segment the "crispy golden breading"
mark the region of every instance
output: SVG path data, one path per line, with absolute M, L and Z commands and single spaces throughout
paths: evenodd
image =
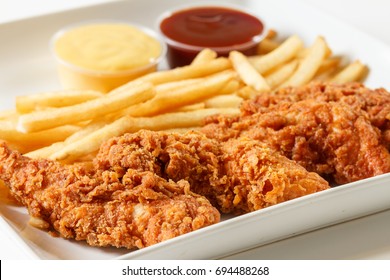
M 233 139 L 223 143 L 223 163 L 228 179 L 228 184 L 234 195 L 232 206 L 235 212 L 250 212 L 309 194 L 328 189 L 329 185 L 326 181 L 317 174 L 313 172 L 309 172 L 301 166 L 269 148 L 261 142 L 243 138 L 238 139 Z M 224 199 L 225 204 L 227 201 L 221 194 L 218 199 Z
M 295 161 L 310 171 L 314 171 L 324 177 L 339 184 L 350 182 L 390 172 L 390 162 L 388 135 L 389 121 L 386 117 L 390 109 L 389 98 L 390 94 L 382 89 L 373 91 L 357 84 L 343 85 L 312 84 L 301 88 L 287 88 L 275 93 L 264 93 L 256 99 L 247 102 L 241 107 L 242 113 L 240 117 L 226 117 L 220 116 L 208 118 L 207 124 L 202 130 L 208 137 L 224 141 L 232 138 L 247 137 L 267 144 L 270 148 Z
M 8 149 L 5 144 L 1 142 L 0 149 L 0 177 L 10 188 L 11 193 L 28 208 L 29 214 L 36 219 L 42 220 L 50 226 L 49 230 L 56 230 L 62 237 L 85 241 L 94 246 L 111 246 L 131 248 L 140 248 L 151 245 L 218 222 L 220 218 L 220 214 L 205 198 L 190 192 L 188 181 L 168 181 L 149 171 L 140 171 L 129 168 L 122 174 L 109 169 L 97 169 L 80 165 L 62 165 L 56 162 L 47 160 L 32 160 Z
M 336 84 L 320 83 L 313 83 L 302 87 L 287 87 L 279 90 L 272 94 L 258 95 L 257 100 L 251 103 L 254 107 L 247 106 L 248 113 L 257 111 L 258 107 L 268 107 L 276 104 L 282 101 L 287 101 L 296 102 L 304 100 L 313 99 L 317 101 L 332 102 L 342 103 L 355 109 L 366 113 L 372 125 L 380 129 L 382 133 L 383 143 L 390 149 L 390 140 L 387 136 L 390 131 L 390 93 L 382 88 L 374 89 L 370 89 L 359 83 Z
M 95 160 L 95 165 L 105 169 L 107 165 L 119 174 L 130 168 L 140 171 L 151 171 L 163 178 L 177 182 L 183 180 L 189 182 L 191 191 L 206 197 L 216 207 L 223 213 L 245 213 L 253 211 L 301 196 L 329 188 L 328 183 L 315 173 L 310 173 L 294 162 L 266 147 L 258 141 L 242 139 L 235 139 L 225 142 L 219 142 L 214 139 L 208 139 L 204 134 L 197 132 L 191 132 L 184 134 L 144 131 L 132 134 L 127 134 L 121 137 L 114 138 L 104 144 Z

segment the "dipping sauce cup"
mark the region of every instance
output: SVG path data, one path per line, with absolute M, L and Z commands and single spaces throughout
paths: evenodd
M 168 47 L 167 57 L 169 66 L 172 68 L 189 64 L 200 51 L 205 48 L 209 48 L 217 52 L 219 56 L 228 56 L 229 52 L 233 50 L 237 50 L 247 55 L 252 55 L 256 53 L 256 48 L 258 44 L 264 36 L 265 27 L 263 22 L 257 17 L 239 9 L 229 7 L 213 6 L 195 6 L 167 12 L 159 18 L 158 23 L 160 31 Z
M 120 22 L 90 22 L 76 25 L 61 30 L 54 35 L 51 41 L 51 49 L 57 61 L 60 80 L 62 85 L 66 89 L 89 89 L 107 92 L 124 84 L 138 77 L 157 70 L 159 62 L 165 57 L 166 51 L 166 44 L 160 40 L 157 33 L 147 28 L 136 25 Z

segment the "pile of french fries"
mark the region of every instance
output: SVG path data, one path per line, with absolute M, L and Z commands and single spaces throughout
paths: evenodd
M 45 158 L 70 163 L 89 160 L 95 155 L 102 143 L 112 137 L 142 129 L 157 130 L 184 131 L 201 126 L 205 117 L 216 114 L 235 115 L 239 114 L 239 107 L 242 101 L 253 97 L 266 91 L 272 91 L 285 86 L 301 86 L 315 80 L 328 81 L 339 83 L 363 80 L 368 70 L 359 60 L 345 65 L 342 57 L 334 55 L 323 37 L 318 37 L 308 48 L 298 36 L 294 35 L 282 41 L 278 41 L 276 32 L 271 31 L 259 45 L 257 55 L 248 57 L 237 51 L 232 51 L 228 57 L 218 57 L 214 51 L 205 48 L 190 65 L 178 68 L 151 73 L 130 82 L 105 94 L 90 90 L 64 90 L 16 97 L 16 109 L 0 112 L 0 139 L 6 140 L 11 147 L 32 158 Z

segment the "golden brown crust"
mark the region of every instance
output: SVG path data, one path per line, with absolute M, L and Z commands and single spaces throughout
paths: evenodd
M 28 208 L 30 215 L 48 222 L 62 237 L 83 240 L 94 246 L 111 246 L 131 248 L 142 248 L 162 241 L 218 222 L 221 214 L 204 198 L 190 193 L 188 182 L 182 181 L 176 182 L 168 181 L 149 171 L 139 171 L 129 168 L 123 175 L 108 169 L 87 169 L 82 165 L 73 165 L 65 166 L 53 161 L 43 160 L 32 160 L 22 156 L 17 152 L 9 150 L 5 144 L 0 143 L 0 177 L 10 188 L 12 194 Z
M 202 131 L 209 137 L 225 141 L 233 137 L 246 137 L 265 143 L 274 150 L 299 163 L 309 171 L 313 171 L 340 184 L 354 181 L 390 172 L 390 160 L 388 134 L 390 122 L 386 117 L 390 111 L 390 94 L 383 89 L 375 90 L 370 90 L 359 84 L 342 85 L 318 84 L 313 84 L 300 88 L 285 88 L 275 93 L 261 94 L 257 99 L 246 102 L 242 107 L 242 115 L 238 118 L 210 117 Z

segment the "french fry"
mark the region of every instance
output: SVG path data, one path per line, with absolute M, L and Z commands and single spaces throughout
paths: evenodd
M 259 92 L 258 92 L 251 87 L 249 86 L 244 86 L 237 91 L 237 95 L 245 100 L 253 98 L 259 94 Z
M 272 69 L 289 61 L 295 57 L 303 47 L 303 42 L 297 35 L 293 35 L 284 41 L 282 44 L 272 51 L 262 56 L 255 56 L 249 57 L 249 61 L 260 74 L 263 74 Z
M 242 84 L 236 79 L 234 78 L 224 85 L 218 93 L 218 95 L 224 95 L 231 94 L 235 92 L 240 88 Z
M 203 77 L 217 73 L 232 68 L 229 60 L 223 57 L 220 57 L 209 62 L 205 63 L 180 67 L 169 70 L 151 73 L 140 78 L 139 80 L 146 82 L 150 82 L 156 85 L 168 82 L 193 78 Z
M 79 130 L 75 132 L 68 137 L 63 141 L 54 143 L 49 146 L 47 146 L 27 152 L 25 155 L 31 158 L 48 158 L 54 153 L 68 145 L 73 142 L 75 142 L 83 138 L 106 125 L 109 122 L 107 118 L 102 120 L 96 120 Z
M 266 82 L 262 75 L 257 72 L 255 68 L 251 65 L 247 58 L 241 53 L 236 51 L 231 51 L 228 58 L 232 61 L 233 67 L 236 71 L 243 82 L 247 85 L 252 87 L 256 90 L 260 92 L 265 91 L 271 90 L 269 86 Z
M 21 115 L 19 118 L 17 129 L 22 132 L 31 132 L 38 131 L 66 124 L 70 124 L 92 119 L 96 117 L 120 110 L 132 105 L 148 100 L 154 96 L 154 91 L 152 85 L 149 83 L 138 83 L 130 89 L 115 95 L 106 95 L 102 97 L 71 106 L 59 108 L 48 112 L 44 111 L 39 111 Z
M 24 156 L 34 159 L 45 159 L 49 158 L 52 154 L 63 148 L 64 148 L 65 144 L 64 142 L 58 142 L 51 144 L 52 145 L 45 146 L 41 148 L 30 151 L 24 153 Z
M 330 81 L 336 83 L 343 83 L 355 81 L 359 81 L 367 74 L 368 70 L 367 66 L 363 64 L 359 61 L 358 60 L 353 62 L 348 65 L 333 77 Z
M 228 85 L 229 81 L 233 80 L 236 76 L 235 72 L 231 70 L 226 70 L 226 71 L 203 78 L 200 83 L 189 85 L 185 87 L 180 87 L 175 90 L 167 91 L 160 91 L 158 87 L 156 87 L 156 93 L 155 97 L 144 103 L 130 107 L 131 108 L 126 109 L 124 114 L 128 114 L 134 117 L 138 117 L 151 116 L 167 112 L 183 106 L 199 102 L 210 97 L 223 93 L 223 88 Z
M 257 47 L 256 54 L 259 55 L 263 55 L 267 54 L 271 52 L 280 46 L 280 43 L 276 41 L 271 39 L 266 38 L 262 40 Z
M 340 70 L 340 65 L 342 61 L 342 57 L 330 57 L 325 60 L 317 71 L 315 75 L 312 79 L 312 80 L 316 81 L 329 82 L 331 79 L 335 74 L 337 72 Z
M 269 29 L 265 37 L 267 39 L 273 39 L 277 37 L 278 33 L 275 29 Z
M 188 79 L 203 77 L 217 73 L 231 68 L 231 63 L 227 58 L 221 57 L 206 63 L 201 63 L 194 65 L 190 65 L 162 71 L 155 72 L 148 74 L 128 83 L 117 88 L 111 91 L 109 94 L 116 94 L 119 92 L 125 91 L 129 88 L 133 88 L 133 83 L 139 81 L 152 83 L 154 85 L 158 85 L 170 82 L 180 81 Z
M 35 149 L 49 145 L 56 142 L 61 141 L 80 130 L 80 127 L 75 125 L 66 125 L 53 128 L 41 131 L 30 133 L 24 133 L 17 131 L 15 127 L 12 123 L 8 123 L 0 122 L 0 138 L 6 141 L 14 144 L 19 147 L 18 150 L 22 153 L 28 152 Z
M 195 65 L 209 62 L 217 58 L 217 53 L 214 51 L 208 48 L 204 49 L 200 52 L 197 55 L 192 62 L 191 65 Z
M 325 58 L 329 53 L 329 49 L 323 37 L 317 37 L 314 43 L 309 50 L 306 56 L 300 63 L 297 69 L 291 77 L 285 82 L 281 85 L 282 87 L 287 86 L 300 86 L 305 84 L 311 80 L 314 76 Z
M 35 217 L 34 216 L 30 216 L 28 223 L 30 226 L 43 230 L 48 230 L 50 228 L 50 224 L 41 218 Z
M 299 59 L 303 59 L 307 56 L 311 49 L 312 48 L 304 48 L 297 54 L 297 58 Z M 331 49 L 327 46 L 326 53 L 326 57 L 330 56 L 331 52 L 332 53 Z M 325 64 L 325 61 L 324 62 Z
M 298 60 L 294 60 L 290 62 L 281 66 L 270 73 L 269 75 L 265 76 L 266 81 L 269 86 L 273 89 L 277 88 L 277 87 L 288 79 L 293 74 L 296 69 L 298 65 Z
M 196 111 L 164 114 L 149 118 L 135 118 L 127 115 L 113 122 L 77 141 L 71 143 L 50 156 L 49 158 L 53 160 L 72 161 L 93 152 L 97 151 L 102 143 L 110 138 L 130 132 L 135 132 L 141 129 L 158 130 L 162 130 L 172 128 L 176 128 L 197 126 L 201 125 L 205 117 L 216 114 L 224 114 L 235 115 L 239 114 L 239 109 L 233 108 L 223 109 L 205 109 Z
M 23 114 L 28 113 L 33 111 L 37 108 L 44 107 L 62 107 L 69 106 L 81 103 L 87 101 L 95 99 L 103 96 L 103 93 L 97 91 L 91 90 L 65 90 L 61 91 L 46 92 L 30 95 L 20 96 L 16 97 L 16 108 L 18 112 Z
M 163 84 L 158 85 L 155 87 L 156 91 L 162 94 L 164 92 L 169 92 L 173 90 L 176 90 L 180 88 L 184 88 L 190 86 L 196 85 L 203 82 L 206 77 L 205 77 L 200 78 L 188 79 L 180 81 L 170 82 Z M 237 90 L 240 85 L 239 81 L 237 80 L 232 80 L 221 89 L 221 94 L 227 94 Z
M 198 103 L 193 104 L 189 105 L 188 105 L 181 107 L 174 111 L 177 112 L 185 112 L 198 110 L 203 109 L 207 108 L 206 107 L 204 102 L 200 102 Z
M 0 112 L 0 121 L 5 120 L 17 120 L 18 116 L 19 118 L 19 114 L 16 110 L 12 109 L 7 110 L 1 111 Z
M 213 97 L 204 101 L 205 107 L 208 108 L 239 108 L 239 107 L 243 100 L 243 98 L 237 95 L 233 94 L 228 94 L 230 95 L 221 95 Z
M 168 92 L 172 90 L 176 90 L 177 88 L 181 88 L 196 84 L 202 81 L 203 78 L 191 78 L 193 79 L 188 79 L 177 81 L 169 82 L 157 85 L 155 87 L 159 93 L 160 92 L 164 91 Z
M 342 57 L 330 57 L 324 60 L 319 68 L 316 73 L 316 76 L 325 73 L 331 72 L 336 70 L 340 64 L 342 59 L 340 58 Z
M 324 72 L 318 73 L 313 77 L 312 81 L 323 82 L 329 82 L 334 75 L 335 71 L 337 71 L 337 67 L 336 69 L 330 69 Z

